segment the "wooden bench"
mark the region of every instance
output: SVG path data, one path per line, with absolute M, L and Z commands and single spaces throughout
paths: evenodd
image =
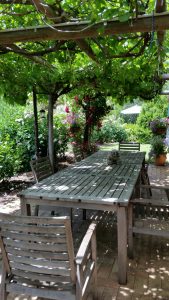
M 93 292 L 96 292 L 95 287 L 97 279 L 96 258 L 96 224 L 92 223 L 83 239 L 77 254 L 75 258 L 70 220 L 68 217 L 57 217 L 43 218 L 37 217 L 15 216 L 4 214 L 0 214 L 0 245 L 2 253 L 2 277 L 0 295 L 0 300 L 6 300 L 9 293 L 21 294 L 40 297 L 49 299 L 66 300 L 81 300 L 85 298 L 87 292 L 92 278 L 93 278 Z

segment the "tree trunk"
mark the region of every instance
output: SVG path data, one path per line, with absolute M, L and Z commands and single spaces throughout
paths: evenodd
M 84 134 L 83 139 L 84 148 L 85 152 L 88 152 L 89 148 L 89 141 L 90 129 L 90 125 L 88 124 L 88 120 L 89 116 L 87 111 L 85 118 L 86 119 L 85 122 Z
M 35 153 L 36 157 L 39 157 L 39 146 L 38 131 L 38 122 L 37 107 L 37 96 L 36 91 L 34 86 L 33 89 L 33 101 L 34 117 L 34 125 L 35 141 Z
M 84 135 L 84 140 L 83 138 L 84 144 L 88 144 L 89 142 L 89 125 L 87 124 L 85 124 Z

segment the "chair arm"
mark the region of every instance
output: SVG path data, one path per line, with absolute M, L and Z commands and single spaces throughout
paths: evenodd
M 87 231 L 83 239 L 76 256 L 75 260 L 78 265 L 83 263 L 83 259 L 84 260 L 87 253 L 88 248 L 94 233 L 95 233 L 96 227 L 97 226 L 96 223 L 92 222 Z
M 77 278 L 76 283 L 76 299 L 83 300 L 86 295 L 92 276 L 94 280 L 94 286 L 96 287 L 97 278 L 96 255 L 96 223 L 92 223 L 89 227 L 83 239 L 75 259 L 77 268 L 76 273 Z M 96 288 L 95 287 L 94 290 L 94 294 L 96 290 Z
M 165 207 L 169 207 L 169 202 L 161 200 L 155 200 L 155 202 L 153 198 L 134 198 L 130 200 L 130 203 L 133 204 L 140 204 L 152 206 L 158 207 L 156 206 Z
M 140 187 L 149 189 L 150 188 L 154 189 L 169 190 L 169 184 L 168 186 L 164 185 L 166 186 L 159 185 L 155 185 L 151 184 L 149 185 L 141 184 Z

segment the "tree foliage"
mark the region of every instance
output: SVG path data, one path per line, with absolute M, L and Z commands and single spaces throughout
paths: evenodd
M 40 43 L 25 42 L 13 45 L 1 46 L 0 51 L 3 56 L 1 56 L 1 70 L 5 83 L 2 84 L 1 91 L 4 90 L 4 94 L 7 98 L 10 90 L 11 95 L 16 101 L 21 102 L 25 99 L 26 95 L 30 90 L 30 85 L 37 85 L 40 91 L 45 90 L 46 93 L 52 92 L 56 90 L 56 82 L 58 82 L 58 90 L 60 90 L 60 86 L 71 85 L 72 89 L 77 86 L 78 79 L 81 87 L 83 79 L 88 84 L 92 84 L 94 89 L 97 80 L 96 89 L 103 89 L 108 94 L 112 95 L 120 101 L 127 97 L 139 96 L 145 99 L 151 99 L 161 91 L 163 83 L 160 79 L 160 75 L 163 71 L 162 66 L 163 55 L 161 47 L 161 59 L 159 64 L 159 55 L 157 37 L 153 31 L 150 33 L 135 33 L 111 36 L 104 36 L 104 28 L 100 28 L 98 37 L 81 41 L 77 40 L 73 41 L 44 41 Z M 34 26 L 46 24 L 52 29 L 52 24 L 70 22 L 89 22 L 89 28 L 94 23 L 102 20 L 109 21 L 107 20 L 117 19 L 121 22 L 128 21 L 132 24 L 133 17 L 152 12 L 155 10 L 153 0 L 145 1 L 138 1 L 118 0 L 114 2 L 108 0 L 86 1 L 75 0 L 61 1 L 56 2 L 52 0 L 47 0 L 43 3 L 38 0 L 32 2 L 28 0 L 24 1 L 4 1 L 0 5 L 1 11 L 0 22 L 2 29 L 10 29 L 18 27 Z M 8 53 L 15 53 L 18 55 L 8 55 Z M 11 89 L 11 83 L 13 83 L 13 89 Z M 152 30 L 153 28 L 153 17 L 152 19 Z M 167 9 L 167 5 L 162 9 Z

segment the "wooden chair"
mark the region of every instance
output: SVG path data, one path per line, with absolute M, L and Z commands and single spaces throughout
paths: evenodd
M 15 216 L 4 214 L 0 214 L 0 245 L 2 253 L 2 277 L 0 295 L 0 300 L 6 300 L 9 293 L 21 294 L 40 297 L 49 299 L 66 300 L 80 300 L 85 299 L 92 278 L 94 286 L 92 290 L 95 291 L 95 287 L 97 279 L 96 258 L 96 223 L 91 223 L 77 253 L 75 258 L 70 220 L 68 217 L 55 217 L 45 218 L 35 217 Z
M 43 157 L 35 160 L 31 160 L 30 163 L 31 168 L 35 179 L 37 183 L 38 182 L 42 180 L 42 179 L 46 178 L 51 175 L 53 174 L 53 172 L 52 167 L 50 162 L 49 157 Z
M 43 157 L 32 160 L 30 162 L 31 169 L 32 171 L 36 182 L 40 182 L 42 180 L 46 178 L 54 173 L 51 165 L 49 157 Z M 35 210 L 35 215 L 38 216 L 40 208 L 44 211 L 48 213 L 49 212 L 49 208 L 44 205 L 45 206 L 42 206 L 36 205 Z M 54 207 L 52 208 L 50 208 L 50 214 L 52 215 L 56 214 L 55 213 L 56 208 Z
M 119 142 L 119 151 L 140 151 L 140 143 L 130 142 Z
M 130 142 L 119 142 L 119 151 L 140 151 L 140 143 Z M 144 162 L 142 167 L 141 174 L 141 182 L 144 184 L 150 185 L 150 183 L 148 173 L 148 164 Z M 150 187 L 148 191 L 147 189 L 147 193 L 149 197 L 150 196 L 152 195 L 151 189 Z
M 133 258 L 133 233 L 138 234 L 144 234 L 160 236 L 169 238 L 169 187 L 153 186 L 146 185 L 146 186 L 142 185 L 143 189 L 148 189 L 151 187 L 152 190 L 155 189 L 155 195 L 158 189 L 164 196 L 161 200 L 159 196 L 156 199 L 154 196 L 149 198 L 136 198 L 131 200 L 128 211 L 128 242 L 129 256 Z M 166 197 L 167 195 L 167 199 L 165 199 Z

